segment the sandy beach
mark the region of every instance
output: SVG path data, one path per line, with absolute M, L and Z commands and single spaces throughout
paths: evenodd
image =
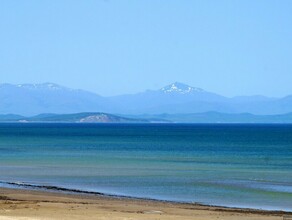
M 177 219 L 186 220 L 190 219 L 194 220 L 201 219 L 207 220 L 230 219 L 240 219 L 238 220 L 251 219 L 258 220 L 262 219 L 279 220 L 290 213 L 270 211 L 264 211 L 245 209 L 236 209 L 230 208 L 212 207 L 194 204 L 182 204 L 167 202 L 154 201 L 134 199 L 110 197 L 104 196 L 77 194 L 69 194 L 28 190 L 12 189 L 0 188 L 0 220 L 43 220 L 56 219 L 69 220 L 94 219 L 129 220 L 142 219 L 140 220 L 158 219 L 156 220 Z

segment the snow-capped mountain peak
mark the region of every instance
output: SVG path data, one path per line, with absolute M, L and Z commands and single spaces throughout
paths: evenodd
M 16 87 L 25 89 L 34 90 L 40 90 L 38 89 L 45 90 L 55 90 L 53 91 L 60 90 L 72 90 L 54 83 L 42 83 L 40 84 L 17 84 Z
M 161 91 L 165 93 L 175 93 L 186 94 L 196 92 L 204 92 L 204 90 L 199 88 L 193 87 L 190 86 L 182 83 L 176 82 L 160 89 L 160 91 Z

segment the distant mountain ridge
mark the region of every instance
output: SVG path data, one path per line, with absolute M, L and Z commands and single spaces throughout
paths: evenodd
M 17 115 L 0 115 L 0 122 L 19 122 L 23 123 L 34 122 L 52 122 L 50 123 L 57 122 L 61 122 L 66 123 L 64 122 L 77 123 L 147 123 L 151 121 L 147 119 L 141 119 L 131 118 L 104 113 L 96 112 L 83 112 L 85 113 L 67 114 L 42 114 L 30 117 L 28 117 Z
M 103 106 L 106 106 L 106 100 L 102 97 L 93 93 L 87 91 L 67 88 L 56 84 L 48 83 L 42 84 L 21 84 L 17 85 L 7 84 L 0 84 L 0 114 L 5 114 L 10 113 L 24 115 L 33 115 L 40 114 L 45 112 L 54 113 L 65 113 L 86 112 L 91 110 L 98 111 L 104 111 Z
M 279 115 L 255 115 L 247 113 L 237 114 L 230 114 L 214 112 L 197 113 L 187 114 L 170 114 L 148 115 L 150 114 L 142 115 L 116 115 L 104 113 L 96 112 L 83 112 L 85 113 L 67 114 L 42 114 L 30 117 L 28 117 L 17 115 L 0 115 L 0 122 L 13 123 L 250 123 L 254 123 L 258 124 L 265 123 L 271 123 L 292 124 L 292 113 Z
M 143 119 L 150 120 L 153 118 L 159 119 L 163 121 L 174 123 L 250 123 L 259 124 L 264 123 L 268 123 L 272 124 L 276 123 L 283 124 L 292 124 L 292 113 L 277 115 L 255 115 L 247 113 L 233 114 L 222 113 L 216 112 L 205 112 L 203 113 L 181 114 L 170 114 L 148 115 L 140 115 L 132 116 L 130 115 L 126 117 Z
M 135 94 L 131 94 L 108 97 L 104 97 L 84 90 L 67 88 L 54 83 L 30 84 L 19 84 L 15 85 L 9 84 L 0 84 L 0 114 L 12 114 L 28 116 L 44 113 L 71 114 L 81 112 L 105 112 L 113 114 L 164 114 L 189 114 L 207 112 L 216 112 L 234 114 L 247 113 L 261 115 L 267 115 L 284 114 L 292 112 L 292 96 L 288 96 L 283 98 L 271 98 L 263 96 L 241 96 L 230 98 L 222 96 L 218 94 L 206 91 L 200 88 L 190 86 L 179 82 L 176 82 L 157 90 L 148 90 Z

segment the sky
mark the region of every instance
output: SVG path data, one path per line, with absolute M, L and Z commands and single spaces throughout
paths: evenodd
M 28 0 L 24 1 L 14 0 L 1 0 L 0 8 L 0 83 L 33 83 L 52 82 L 73 88 L 85 89 L 106 96 L 139 92 L 148 89 L 157 89 L 173 82 L 177 81 L 227 96 L 260 94 L 270 96 L 279 97 L 292 94 L 292 1 L 288 0 L 228 0 L 126 0 Z

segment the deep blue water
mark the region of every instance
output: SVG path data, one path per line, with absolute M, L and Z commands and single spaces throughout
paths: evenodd
M 205 204 L 216 205 L 292 211 L 292 125 L 232 125 L 210 124 L 206 125 L 182 124 L 0 124 L 0 182 L 22 182 L 31 184 L 55 186 L 120 195 L 185 202 L 196 202 Z

